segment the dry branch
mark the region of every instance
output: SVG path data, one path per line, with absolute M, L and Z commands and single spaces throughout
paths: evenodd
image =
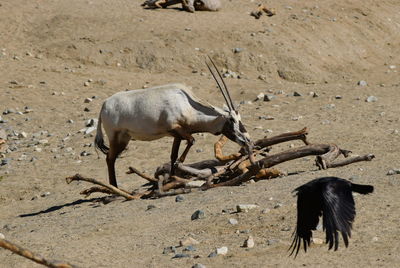
M 74 268 L 78 267 L 67 263 L 63 263 L 59 262 L 49 261 L 44 258 L 40 256 L 11 242 L 0 238 L 0 247 L 11 251 L 14 253 L 29 259 L 39 264 L 41 264 L 48 267 L 55 268 Z
M 301 130 L 282 134 L 273 137 L 261 139 L 255 142 L 252 158 L 258 155 L 262 155 L 266 157 L 256 161 L 252 164 L 247 153 L 242 149 L 237 153 L 225 156 L 222 153 L 222 149 L 227 140 L 227 137 L 221 137 L 214 147 L 215 155 L 218 160 L 205 160 L 188 165 L 184 165 L 180 162 L 176 167 L 176 171 L 175 176 L 170 177 L 169 173 L 170 169 L 170 163 L 164 164 L 158 167 L 153 177 L 147 175 L 129 166 L 128 174 L 135 173 L 153 184 L 145 193 L 138 193 L 132 195 L 110 185 L 99 182 L 93 179 L 85 178 L 77 174 L 73 177 L 67 179 L 67 181 L 76 180 L 83 180 L 98 184 L 106 188 L 93 187 L 83 192 L 85 194 L 96 192 L 114 193 L 123 196 L 127 199 L 150 198 L 155 198 L 186 193 L 218 187 L 239 185 L 248 181 L 253 178 L 260 179 L 277 177 L 283 174 L 278 170 L 271 167 L 287 161 L 312 155 L 316 155 L 316 164 L 321 169 L 334 168 L 362 161 L 371 161 L 375 156 L 371 154 L 349 158 L 350 151 L 342 149 L 334 144 L 313 144 L 309 143 L 306 137 L 308 133 L 307 127 Z M 266 156 L 264 152 L 269 151 L 269 147 L 281 143 L 294 140 L 300 140 L 306 145 L 278 153 L 272 154 Z M 202 180 L 206 182 L 200 186 L 195 186 L 191 185 L 197 180 Z M 347 159 L 341 160 L 336 160 L 341 154 Z
M 93 183 L 101 186 L 105 188 L 110 191 L 110 192 L 123 197 L 127 199 L 128 200 L 138 199 L 137 197 L 133 196 L 127 192 L 111 185 L 110 184 L 106 184 L 102 182 L 92 178 L 88 178 L 84 177 L 79 174 L 77 174 L 69 178 L 68 176 L 66 179 L 67 183 L 69 184 L 73 181 L 84 181 Z M 93 190 L 90 192 L 92 193 L 95 191 Z M 85 194 L 87 193 L 82 193 Z

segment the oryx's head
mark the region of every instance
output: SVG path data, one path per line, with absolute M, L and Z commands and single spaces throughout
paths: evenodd
M 210 64 L 206 61 L 207 66 L 211 73 L 226 102 L 228 110 L 224 114 L 225 122 L 222 129 L 221 133 L 231 140 L 237 143 L 241 146 L 246 146 L 249 151 L 250 152 L 253 145 L 249 135 L 241 121 L 241 117 L 239 113 L 235 108 L 226 85 L 221 75 L 212 60 L 209 57 Z

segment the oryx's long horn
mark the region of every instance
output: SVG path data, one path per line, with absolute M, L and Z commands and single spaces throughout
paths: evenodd
M 229 93 L 228 89 L 222 76 L 218 70 L 215 64 L 209 56 L 208 57 L 208 58 L 214 68 L 214 70 L 211 67 L 207 61 L 206 60 L 206 64 L 212 75 L 217 84 L 217 85 L 221 92 L 226 102 L 229 109 L 235 111 L 235 107 Z M 216 71 L 218 75 L 218 79 L 217 77 L 215 74 Z M 220 81 L 218 80 L 219 77 Z M 222 85 L 221 83 L 222 81 Z

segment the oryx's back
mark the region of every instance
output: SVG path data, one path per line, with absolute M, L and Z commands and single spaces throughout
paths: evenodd
M 133 139 L 144 140 L 153 140 L 168 135 L 168 131 L 172 129 L 175 124 L 185 124 L 193 111 L 189 102 L 192 95 L 190 89 L 182 84 L 170 84 L 146 89 L 126 91 L 117 93 L 110 97 L 104 102 L 100 115 L 102 121 L 106 132 L 117 131 L 126 131 Z

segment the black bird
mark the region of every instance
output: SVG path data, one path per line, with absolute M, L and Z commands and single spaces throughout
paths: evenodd
M 339 241 L 338 233 L 341 232 L 346 248 L 349 244 L 348 238 L 351 237 L 351 228 L 356 214 L 355 205 L 352 192 L 356 192 L 362 194 L 368 194 L 373 192 L 374 186 L 355 184 L 343 179 L 335 177 L 322 177 L 311 181 L 295 189 L 294 192 L 297 192 L 297 225 L 294 234 L 294 238 L 289 250 L 292 249 L 290 256 L 295 252 L 296 257 L 303 243 L 305 253 L 310 245 L 312 234 L 312 230 L 316 230 L 319 221 L 319 217 L 322 216 L 323 222 L 323 229 L 326 234 L 326 239 L 325 243 L 329 243 L 329 249 L 334 248 L 335 252 L 338 249 Z

